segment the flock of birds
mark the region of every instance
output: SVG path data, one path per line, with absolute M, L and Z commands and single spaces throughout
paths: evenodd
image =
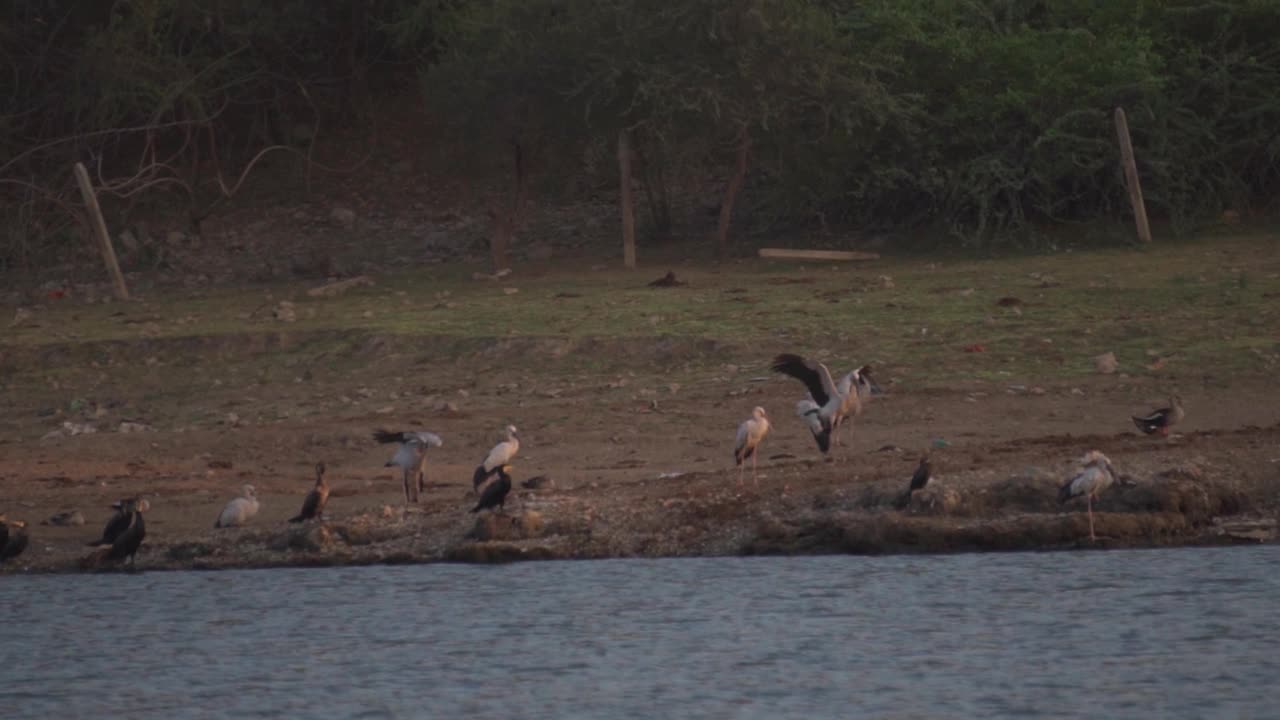
M 825 364 L 794 354 L 776 355 L 769 368 L 803 383 L 808 395 L 796 403 L 796 412 L 824 456 L 838 443 L 841 426 L 852 428 L 852 419 L 862 414 L 869 400 L 882 392 L 872 378 L 870 365 L 859 366 L 836 381 Z M 151 507 L 146 498 L 124 498 L 111 506 L 115 511 L 104 528 L 100 538 L 88 544 L 98 549 L 81 561 L 82 568 L 128 561 L 132 566 L 146 533 L 144 515 Z M 521 448 L 517 427 L 508 424 L 502 440 L 492 447 L 472 473 L 472 492 L 479 498 L 470 512 L 505 510 L 505 501 L 512 488 L 511 463 Z M 442 447 L 443 439 L 433 432 L 375 430 L 373 437 L 378 443 L 399 445 L 384 466 L 401 468 L 405 503 L 417 503 L 426 486 L 426 464 L 428 449 Z M 1086 498 L 1091 539 L 1096 539 L 1092 505 L 1097 496 L 1118 481 L 1108 457 L 1093 449 L 1081 459 L 1082 470 L 1060 487 L 1058 498 L 1061 503 L 1080 497 Z M 758 485 L 757 453 L 772 427 L 765 408 L 757 406 L 737 430 L 734 449 L 739 485 L 743 485 L 746 460 L 751 460 L 753 482 Z M 245 484 L 239 496 L 229 501 L 216 518 L 214 528 L 246 526 L 261 508 L 254 485 Z M 1167 436 L 1171 428 L 1183 420 L 1186 412 L 1176 394 L 1167 406 L 1131 419 L 1143 434 Z M 300 512 L 288 520 L 292 524 L 322 518 L 330 495 L 324 462 L 315 465 L 316 482 L 304 499 Z M 0 515 L 0 564 L 21 554 L 30 542 L 25 522 Z M 926 487 L 932 475 L 928 454 L 922 456 L 912 477 L 905 498 Z M 542 476 L 524 481 L 523 487 L 538 488 Z
M 81 560 L 81 567 L 88 568 L 127 562 L 132 566 L 146 533 L 144 515 L 151 507 L 146 498 L 123 498 L 111 506 L 114 512 L 104 527 L 101 538 L 87 544 L 98 549 Z M 505 511 L 505 502 L 512 487 L 511 462 L 519 450 L 519 435 L 515 426 L 507 425 L 503 439 L 489 451 L 473 473 L 473 492 L 479 497 L 471 513 L 487 510 Z M 372 436 L 381 444 L 398 444 L 397 450 L 384 466 L 402 468 L 405 503 L 417 503 L 426 485 L 426 466 L 427 450 L 444 445 L 441 436 L 423 431 L 392 432 L 378 429 Z M 229 501 L 219 513 L 214 523 L 214 529 L 246 526 L 258 513 L 261 506 L 254 485 L 246 484 L 240 488 L 240 495 Z M 287 521 L 293 524 L 322 518 L 331 492 L 325 478 L 327 466 L 321 461 L 315 467 L 315 484 L 305 497 L 299 513 Z M 10 520 L 0 513 L 0 564 L 20 555 L 30 543 L 25 521 Z M 523 486 L 533 488 L 540 484 L 541 476 L 524 481 Z
M 797 402 L 796 412 L 811 433 L 820 451 L 826 455 L 833 444 L 838 444 L 840 427 L 862 413 L 870 398 L 882 392 L 871 376 L 871 367 L 863 364 L 835 381 L 826 364 L 794 354 L 779 354 L 769 366 L 772 370 L 800 381 L 807 389 L 807 397 Z M 1099 495 L 1117 481 L 1117 476 L 1108 458 L 1098 450 L 1090 450 L 1081 460 L 1082 470 L 1059 488 L 1058 500 L 1063 503 L 1083 495 L 1086 500 L 1091 540 L 1097 540 L 1091 504 Z M 738 468 L 738 483 L 742 485 L 746 459 L 751 459 L 753 480 L 757 485 L 756 459 L 759 447 L 772 428 L 766 410 L 757 406 L 750 417 L 738 426 L 733 457 Z M 1156 409 L 1145 415 L 1131 417 L 1132 422 L 1143 434 L 1167 436 L 1171 428 L 1184 419 L 1185 411 L 1179 397 L 1174 395 L 1167 406 Z M 932 468 L 927 454 L 922 456 L 910 482 L 904 499 L 909 501 L 912 495 L 926 486 L 931 477 Z

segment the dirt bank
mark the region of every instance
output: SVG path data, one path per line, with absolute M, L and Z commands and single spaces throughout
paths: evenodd
M 32 524 L 32 549 L 0 571 L 76 571 L 109 514 L 110 499 L 138 492 L 150 496 L 149 535 L 137 562 L 140 569 L 197 569 L 450 561 L 487 562 L 545 559 L 773 554 L 946 552 L 1140 547 L 1275 541 L 1278 501 L 1275 454 L 1280 426 L 1229 431 L 1196 431 L 1169 442 L 1126 435 L 1090 437 L 1085 444 L 1108 452 L 1126 482 L 1105 494 L 1095 508 L 1099 541 L 1089 541 L 1083 502 L 1059 506 L 1055 492 L 1082 440 L 1064 435 L 934 451 L 938 479 L 905 502 L 904 490 L 915 456 L 896 450 L 861 450 L 834 464 L 782 457 L 767 462 L 758 488 L 749 478 L 741 489 L 731 471 L 697 471 L 664 479 L 632 467 L 625 477 L 588 480 L 550 473 L 552 485 L 535 490 L 517 489 L 505 515 L 471 514 L 466 482 L 433 482 L 421 506 L 406 508 L 395 492 L 391 474 L 336 474 L 328 519 L 303 525 L 285 523 L 301 502 L 308 478 L 208 457 L 198 475 L 167 464 L 135 463 L 117 467 L 100 457 L 112 443 L 99 442 L 76 453 L 98 468 L 97 474 L 55 471 L 47 460 L 31 459 L 18 492 L 13 454 L 7 452 L 3 467 L 10 518 L 18 508 Z M 212 519 L 230 494 L 223 487 L 249 481 L 263 488 L 263 511 L 249 528 L 213 530 Z M 41 519 L 71 508 L 79 509 L 88 521 L 82 526 L 39 525 Z M 437 477 L 459 476 L 464 467 L 435 467 Z M 182 441 L 201 447 L 215 445 L 192 433 Z M 361 450 L 333 453 L 340 456 L 367 455 Z M 1050 455 L 1063 459 L 1061 463 L 1041 464 Z

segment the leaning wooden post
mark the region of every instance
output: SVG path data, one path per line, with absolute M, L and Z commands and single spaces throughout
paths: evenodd
M 1144 243 L 1150 243 L 1152 239 L 1135 160 L 1135 156 L 1127 123 L 1126 114 L 1122 108 L 1116 107 L 1114 119 L 1121 151 L 1123 168 L 1128 189 L 1134 213 L 1137 232 L 1140 241 Z
M 122 300 L 127 300 L 129 296 L 126 284 L 118 263 L 101 209 L 86 169 L 82 163 L 77 162 L 74 167 L 74 173 L 89 213 L 91 223 L 109 275 L 112 279 L 116 298 Z
M 620 186 L 623 240 L 624 264 L 626 268 L 633 270 L 636 266 L 635 229 L 634 204 L 632 188 L 632 155 L 629 138 L 629 133 L 625 130 L 621 130 L 618 137 L 618 156 L 620 172 Z

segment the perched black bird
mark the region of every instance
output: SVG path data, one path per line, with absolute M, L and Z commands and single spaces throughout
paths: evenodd
M 146 533 L 143 513 L 149 509 L 149 504 L 146 499 L 130 501 L 128 505 L 130 516 L 130 523 L 119 535 L 112 544 L 107 553 L 107 559 L 113 561 L 121 561 L 128 557 L 131 565 L 135 564 L 137 551 L 142 543 Z
M 82 559 L 81 567 L 87 569 L 110 563 L 114 564 L 128 559 L 131 566 L 136 565 L 136 554 L 142 543 L 146 533 L 143 515 L 150 507 L 146 499 L 128 499 L 120 503 L 120 509 L 128 520 L 127 525 L 110 545 Z
M 130 521 L 129 513 L 124 509 L 129 502 L 136 502 L 136 498 L 132 499 L 123 499 L 110 506 L 116 510 L 104 528 L 101 539 L 86 544 L 92 547 L 112 544 L 129 525 Z
M 299 515 L 289 519 L 289 523 L 296 523 L 315 518 L 320 517 L 326 505 L 330 490 L 325 481 L 326 466 L 322 461 L 316 464 L 316 482 L 314 487 L 307 495 Z
M 0 564 L 21 554 L 27 547 L 29 540 L 25 522 L 17 520 L 7 520 L 4 515 L 0 515 Z
M 508 472 L 513 468 L 509 465 L 502 465 L 495 469 L 499 477 L 485 487 L 476 506 L 469 512 L 476 513 L 484 509 L 492 510 L 496 507 L 500 510 L 504 510 L 505 499 L 512 487 L 512 480 Z
M 909 494 L 924 488 L 930 480 L 931 474 L 931 466 L 927 455 L 921 457 L 918 465 L 911 479 L 909 490 Z

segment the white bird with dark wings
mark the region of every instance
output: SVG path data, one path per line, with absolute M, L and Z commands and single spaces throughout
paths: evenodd
M 426 453 L 429 448 L 443 446 L 443 440 L 439 435 L 426 431 L 403 431 L 393 432 L 380 429 L 373 432 L 373 438 L 381 444 L 399 443 L 400 445 L 392 458 L 385 463 L 384 467 L 398 466 L 402 469 L 404 490 L 406 503 L 417 503 L 421 492 L 425 490 L 426 479 L 425 475 Z
M 481 464 L 477 466 L 473 474 L 473 491 L 477 491 L 482 484 L 496 473 L 505 465 L 509 464 L 519 451 L 520 445 L 519 435 L 517 429 L 513 424 L 505 427 L 505 439 L 494 446 L 485 457 Z

